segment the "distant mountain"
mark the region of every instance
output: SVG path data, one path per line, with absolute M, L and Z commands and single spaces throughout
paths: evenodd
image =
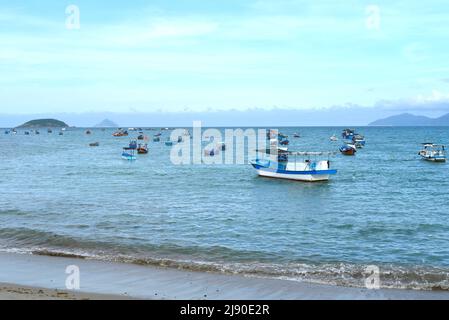
M 424 116 L 417 116 L 412 114 L 406 113 L 401 114 L 393 116 L 378 120 L 375 121 L 369 124 L 371 126 L 449 126 L 449 113 L 443 116 L 438 118 L 431 118 Z
M 105 128 L 112 127 L 119 127 L 119 125 L 108 119 L 106 119 L 102 121 L 96 125 L 94 126 L 97 127 L 101 127 Z
M 64 128 L 69 127 L 67 124 L 62 121 L 54 119 L 35 119 L 37 120 L 32 120 L 25 123 L 19 126 L 19 128 L 45 128 L 43 127 L 50 128 Z

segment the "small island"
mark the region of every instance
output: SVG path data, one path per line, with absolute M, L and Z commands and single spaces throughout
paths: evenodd
M 104 120 L 96 125 L 95 126 L 95 127 L 104 128 L 114 128 L 119 127 L 119 125 L 108 119 L 104 119 Z
M 65 128 L 69 127 L 67 124 L 62 121 L 54 119 L 38 119 L 36 120 L 28 121 L 17 128 Z

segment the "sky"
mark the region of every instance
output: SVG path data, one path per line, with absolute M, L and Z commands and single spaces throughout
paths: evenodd
M 246 111 L 256 108 L 266 110 L 319 110 L 338 107 L 371 108 L 412 111 L 417 114 L 438 115 L 449 111 L 449 7 L 446 0 L 401 0 L 395 1 L 333 0 L 196 0 L 72 1 L 26 0 L 10 1 L 0 0 L 0 114 L 83 113 L 117 112 L 122 113 Z

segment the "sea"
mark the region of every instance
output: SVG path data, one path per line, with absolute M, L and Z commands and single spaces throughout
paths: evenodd
M 422 142 L 449 144 L 449 127 L 360 127 L 354 128 L 366 137 L 366 146 L 354 156 L 342 156 L 337 150 L 342 144 L 341 127 L 287 127 L 277 129 L 290 137 L 289 149 L 297 151 L 337 151 L 330 159 L 332 168 L 339 170 L 328 182 L 308 183 L 259 177 L 249 163 L 219 164 L 173 164 L 170 157 L 171 148 L 164 143 L 171 130 L 145 129 L 144 134 L 150 137 L 148 155 L 138 155 L 136 161 L 126 161 L 121 158 L 122 148 L 139 135 L 133 130 L 128 137 L 112 137 L 113 129 L 89 129 L 93 132 L 88 136 L 83 128 L 69 128 L 60 136 L 57 129 L 48 134 L 46 128 L 26 136 L 21 129 L 16 135 L 0 133 L 1 158 L 0 169 L 0 251 L 55 256 L 64 256 L 201 271 L 356 287 L 365 287 L 369 277 L 376 273 L 381 287 L 426 290 L 449 290 L 449 164 L 421 161 L 418 155 Z M 162 132 L 161 142 L 153 142 L 152 135 Z M 329 138 L 335 133 L 340 139 L 332 143 Z M 99 141 L 99 147 L 89 147 L 89 143 Z M 292 137 L 297 131 L 301 138 Z

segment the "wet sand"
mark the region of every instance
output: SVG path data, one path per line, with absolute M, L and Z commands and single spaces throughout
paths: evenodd
M 264 299 L 284 300 L 305 299 L 449 299 L 449 291 L 439 291 L 391 290 L 386 289 L 374 290 L 323 285 L 286 280 L 247 277 L 239 275 L 233 275 L 188 271 L 165 268 L 71 258 L 26 255 L 9 253 L 0 253 L 0 284 L 0 299 L 127 299 L 131 298 L 146 299 L 184 299 L 188 300 L 215 299 L 249 299 L 253 300 Z M 71 265 L 78 266 L 80 271 L 80 290 L 71 291 L 66 289 L 66 268 Z

